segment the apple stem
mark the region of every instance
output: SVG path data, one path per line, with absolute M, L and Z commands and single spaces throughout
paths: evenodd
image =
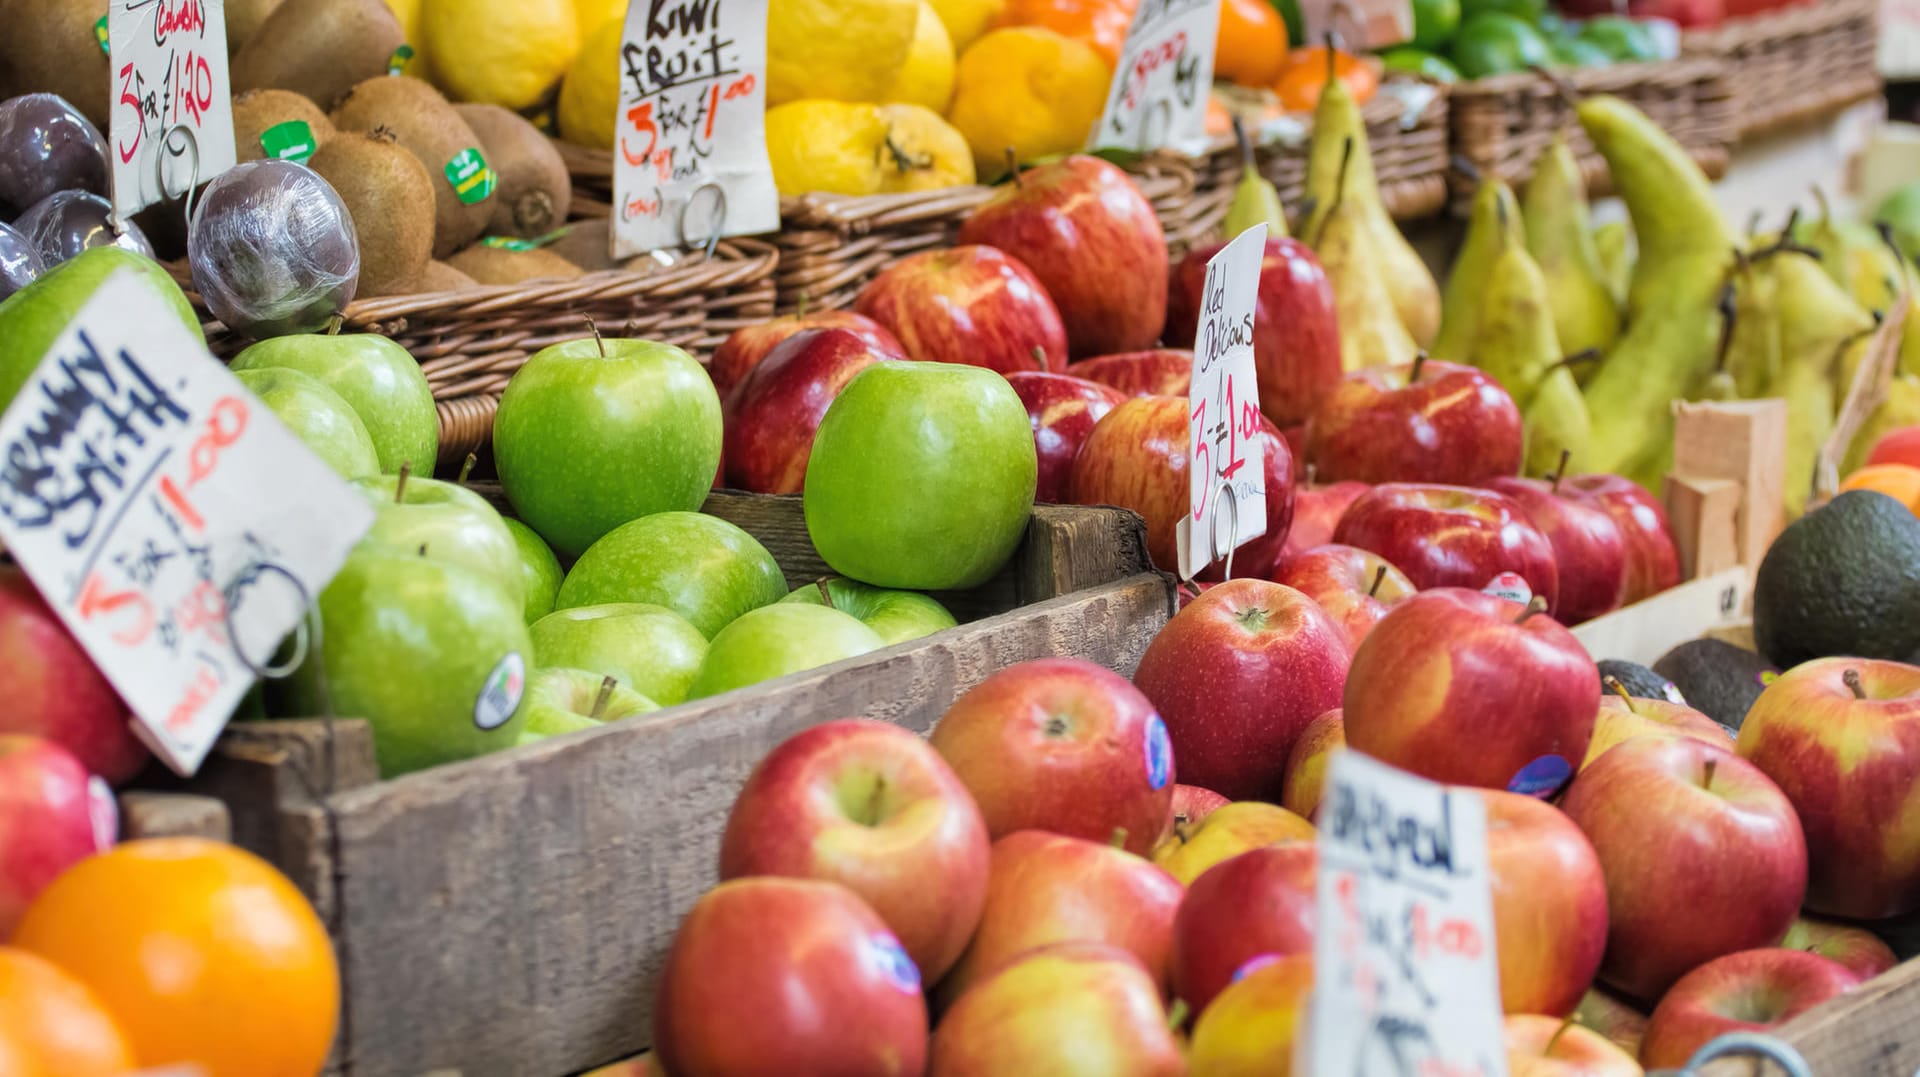
M 1031 349 L 1031 354 L 1040 365 L 1043 370 L 1048 369 L 1050 365 L 1046 351 L 1042 346 L 1036 345 Z
M 477 465 L 477 453 L 470 452 L 466 457 L 456 478 L 456 485 L 465 486 L 472 472 Z
M 1184 999 L 1176 998 L 1169 1008 L 1167 1018 L 1169 1030 L 1176 1030 L 1182 1027 L 1190 1015 L 1190 1006 Z
M 1547 600 L 1542 596 L 1534 595 L 1526 607 L 1514 621 L 1515 625 L 1522 624 L 1532 617 L 1545 612 L 1547 608 Z
M 403 463 L 397 475 L 394 499 L 394 504 L 403 504 L 407 485 L 411 475 L 412 463 L 408 461 Z
M 1569 466 L 1571 453 L 1570 449 L 1563 449 L 1559 459 L 1556 471 L 1550 477 L 1550 493 L 1557 494 L 1559 485 L 1566 474 Z
M 329 320 L 326 330 L 326 336 L 338 336 L 343 326 L 344 320 L 343 316 L 337 314 Z
M 825 606 L 831 609 L 837 609 L 828 585 L 828 578 L 817 579 L 815 585 Z
M 1717 761 L 1709 757 L 1703 764 L 1703 777 L 1701 785 L 1701 789 L 1710 789 L 1715 772 Z
M 417 555 L 422 558 L 428 557 L 428 544 L 423 543 L 418 547 Z
M 1574 1016 L 1570 1015 L 1565 1018 L 1560 1026 L 1546 1044 L 1542 1052 L 1545 1056 L 1550 1057 L 1559 1040 L 1576 1021 Z
M 1016 187 L 1024 188 L 1024 180 L 1016 149 L 1010 145 L 1005 148 L 1005 156 L 1010 175 Z
M 607 354 L 601 334 L 596 321 L 591 315 L 583 315 L 589 330 L 593 337 L 600 357 L 605 358 Z
M 1409 385 L 1418 383 L 1425 366 L 1429 359 L 1428 353 L 1423 349 L 1417 352 L 1409 377 Z
M 1855 699 L 1864 700 L 1868 698 L 1858 671 L 1854 669 L 1847 669 L 1843 675 L 1843 681 L 1851 691 Z
M 1604 677 L 1604 686 L 1606 690 L 1617 695 L 1624 701 L 1625 705 L 1630 713 L 1638 713 L 1633 702 L 1633 698 L 1620 680 L 1612 675 Z
M 589 717 L 597 721 L 601 720 L 617 683 L 616 678 L 604 675 Z
M 1113 848 L 1122 849 L 1125 847 L 1129 834 L 1128 830 L 1123 827 L 1116 827 L 1113 832 L 1110 838 L 1110 844 Z
M 1312 462 L 1307 462 L 1304 467 L 1302 487 L 1310 487 L 1315 485 L 1317 472 L 1317 464 Z
M 1375 576 L 1368 592 L 1368 597 L 1372 598 L 1376 596 L 1377 592 L 1383 583 L 1387 573 L 1387 566 L 1384 563 L 1377 568 Z

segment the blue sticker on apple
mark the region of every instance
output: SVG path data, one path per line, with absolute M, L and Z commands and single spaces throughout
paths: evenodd
M 892 934 L 878 933 L 870 937 L 870 945 L 881 975 L 893 986 L 904 993 L 917 994 L 921 989 L 921 976 L 916 965 L 896 938 Z
M 1524 766 L 1510 780 L 1507 787 L 1510 792 L 1541 798 L 1550 796 L 1569 780 L 1574 768 L 1567 759 L 1558 755 L 1543 755 Z
M 1149 718 L 1145 733 L 1144 746 L 1147 775 L 1151 789 L 1157 791 L 1166 786 L 1171 777 L 1173 762 L 1170 740 L 1164 721 L 1156 712 Z
M 1264 953 L 1249 959 L 1241 965 L 1233 972 L 1230 982 L 1236 983 L 1261 968 L 1277 963 L 1283 959 L 1282 955 L 1275 953 Z

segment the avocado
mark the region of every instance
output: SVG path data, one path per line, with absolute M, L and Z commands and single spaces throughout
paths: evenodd
M 1758 654 L 1717 639 L 1698 639 L 1677 645 L 1654 664 L 1653 673 L 1672 681 L 1693 708 L 1737 732 L 1752 704 L 1780 672 Z
M 1617 680 L 1630 697 L 1666 701 L 1681 705 L 1689 705 L 1681 690 L 1669 679 L 1644 666 L 1626 660 L 1608 659 L 1596 663 L 1601 677 L 1603 695 L 1610 692 L 1607 682 L 1609 678 Z
M 1772 544 L 1758 569 L 1754 594 L 1754 633 L 1760 652 L 1784 670 L 1818 657 L 1843 656 L 1920 663 L 1920 517 L 1896 499 L 1876 491 L 1856 490 L 1842 493 L 1825 506 L 1790 524 Z

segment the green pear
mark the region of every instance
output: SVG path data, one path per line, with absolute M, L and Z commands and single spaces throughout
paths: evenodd
M 1620 331 L 1620 315 L 1606 282 L 1591 230 L 1584 176 L 1563 129 L 1536 162 L 1535 171 L 1524 189 L 1522 205 L 1526 221 L 1526 244 L 1546 278 L 1559 344 L 1569 354 L 1595 349 L 1604 351 L 1611 346 Z
M 1508 245 L 1526 242 L 1521 210 L 1510 187 L 1496 178 L 1483 180 L 1477 188 L 1466 233 L 1447 280 L 1443 298 L 1441 327 L 1432 349 L 1437 358 L 1464 363 L 1472 363 L 1488 276 L 1497 257 Z

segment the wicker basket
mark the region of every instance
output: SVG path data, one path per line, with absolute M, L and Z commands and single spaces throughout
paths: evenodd
M 1743 138 L 1829 115 L 1880 93 L 1881 83 L 1877 62 L 1878 0 L 1815 0 L 1815 2 L 1753 17 L 1731 20 L 1712 30 L 1687 33 L 1682 42 L 1685 55 L 1717 59 L 1726 63 L 1732 90 L 1738 135 Z
M 1455 152 L 1483 176 L 1495 176 L 1516 185 L 1532 174 L 1533 162 L 1562 127 L 1568 127 L 1592 195 L 1610 194 L 1611 182 L 1605 162 L 1591 146 L 1561 88 L 1539 74 L 1518 73 L 1459 83 L 1453 89 L 1450 108 Z M 1726 172 L 1737 126 L 1731 84 L 1725 63 L 1709 59 L 1682 59 L 1677 61 L 1570 70 L 1563 73 L 1566 84 L 1579 94 L 1614 94 L 1641 109 L 1682 145 L 1709 176 L 1716 179 Z M 1470 207 L 1475 180 L 1456 169 L 1452 175 L 1454 212 L 1465 216 Z

